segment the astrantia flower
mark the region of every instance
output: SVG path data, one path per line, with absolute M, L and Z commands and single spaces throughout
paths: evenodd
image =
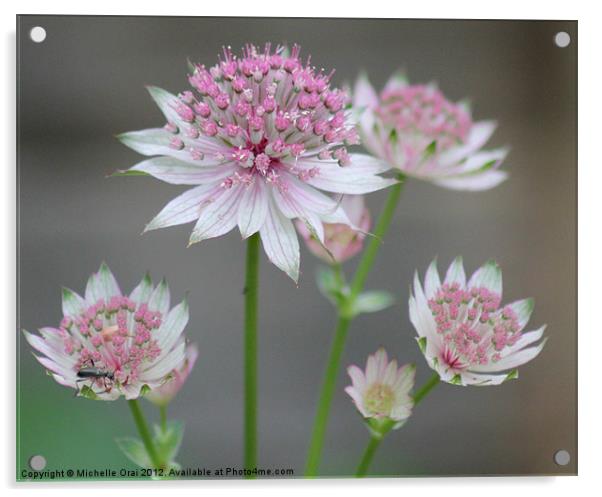
M 167 406 L 183 386 L 191 372 L 194 366 L 198 356 L 198 350 L 195 344 L 191 344 L 187 346 L 185 356 L 181 364 L 172 371 L 171 378 L 164 384 L 157 388 L 148 392 L 145 398 L 158 406 Z
M 239 59 L 227 48 L 219 63 L 211 68 L 196 64 L 188 79 L 194 91 L 185 91 L 176 96 L 157 88 L 148 89 L 168 121 L 165 127 L 128 133 L 119 136 L 123 143 L 142 154 L 158 157 L 144 161 L 130 169 L 130 174 L 148 174 L 168 183 L 196 186 L 170 202 L 145 228 L 151 230 L 196 221 L 189 243 L 224 235 L 238 225 L 243 239 L 259 231 L 265 252 L 273 263 L 297 280 L 299 265 L 299 245 L 291 218 L 302 219 L 322 241 L 324 236 L 322 221 L 351 224 L 338 204 L 337 199 L 322 192 L 337 194 L 362 194 L 378 190 L 392 184 L 394 180 L 379 177 L 389 166 L 366 155 L 349 154 L 344 146 L 357 143 L 357 133 L 345 107 L 349 99 L 344 91 L 330 87 L 330 75 L 319 72 L 299 58 L 299 48 L 294 46 L 289 56 L 279 50 L 272 54 L 269 44 L 262 53 L 254 45 L 248 45 Z
M 360 76 L 356 84 L 354 95 L 354 106 L 361 112 L 360 125 L 360 134 L 364 147 L 377 157 L 383 159 L 406 175 L 429 181 L 446 188 L 461 190 L 486 190 L 494 187 L 506 179 L 507 174 L 497 169 L 508 154 L 506 149 L 482 151 L 483 147 L 495 130 L 496 124 L 491 121 L 473 122 L 467 105 L 452 103 L 433 85 L 410 85 L 404 77 L 398 74 L 390 79 L 379 96 L 371 85 L 366 76 Z
M 49 371 L 58 383 L 78 390 L 80 395 L 103 400 L 114 400 L 123 395 L 128 399 L 134 399 L 161 386 L 171 379 L 172 371 L 180 366 L 185 359 L 185 341 L 182 334 L 188 320 L 188 307 L 185 301 L 170 310 L 170 291 L 165 281 L 154 287 L 149 276 L 145 276 L 128 297 L 122 293 L 114 276 L 106 265 L 102 264 L 98 272 L 89 277 L 84 298 L 69 289 L 63 289 L 62 311 L 64 316 L 58 328 L 48 327 L 40 328 L 40 336 L 24 331 L 26 339 L 35 350 L 43 355 L 35 357 Z
M 362 250 L 365 237 L 370 228 L 371 220 L 369 211 L 365 205 L 364 197 L 360 195 L 345 195 L 341 202 L 341 206 L 347 217 L 356 228 L 355 229 L 347 224 L 339 223 L 324 223 L 324 237 L 323 242 L 317 241 L 314 235 L 302 221 L 296 221 L 297 228 L 308 248 L 313 254 L 328 263 L 333 263 L 333 258 L 337 263 L 342 263 L 351 258 Z
M 500 267 L 493 261 L 488 262 L 475 272 L 467 283 L 462 260 L 459 256 L 453 262 L 448 269 L 445 280 L 441 283 L 435 260 L 428 268 L 423 289 L 416 272 L 414 280 L 414 291 L 409 300 L 410 319 L 418 334 L 418 341 L 430 367 L 438 373 L 442 380 L 449 383 L 465 385 L 498 385 L 507 379 L 516 378 L 518 374 L 515 368 L 535 358 L 543 348 L 545 340 L 534 346 L 543 336 L 545 325 L 534 331 L 523 333 L 533 309 L 533 299 L 524 299 L 502 306 L 502 277 Z
M 389 361 L 385 350 L 381 347 L 376 353 L 368 357 L 365 372 L 357 366 L 353 365 L 348 368 L 348 373 L 352 380 L 352 385 L 345 388 L 346 393 L 350 396 L 362 416 L 369 421 L 375 420 L 369 424 L 373 430 L 384 424 L 392 423 L 388 427 L 399 428 L 411 414 L 413 403 L 411 392 L 414 385 L 415 375 L 415 366 L 406 364 L 398 369 L 396 360 Z

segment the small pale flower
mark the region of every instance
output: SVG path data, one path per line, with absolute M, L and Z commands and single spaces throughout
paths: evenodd
M 410 297 L 409 306 L 410 319 L 418 334 L 418 343 L 429 365 L 445 382 L 462 385 L 498 385 L 506 380 L 518 377 L 516 368 L 535 358 L 541 352 L 546 340 L 541 341 L 546 325 L 534 331 L 523 333 L 534 307 L 532 298 L 502 305 L 502 276 L 500 268 L 494 261 L 488 262 L 475 272 L 467 282 L 461 257 L 457 257 L 450 266 L 442 283 L 434 260 L 428 268 L 423 288 L 416 272 L 414 279 L 413 293 Z
M 411 395 L 415 379 L 415 367 L 411 365 L 405 365 L 398 368 L 396 360 L 389 361 L 385 350 L 381 347 L 376 353 L 368 357 L 365 371 L 354 364 L 347 369 L 353 384 L 345 388 L 346 393 L 351 397 L 358 410 L 369 424 L 371 429 L 377 432 L 383 427 L 387 430 L 391 428 L 399 428 L 411 415 L 413 404 L 413 399 Z
M 186 347 L 185 356 L 181 364 L 172 371 L 170 379 L 159 387 L 153 390 L 149 391 L 145 398 L 158 406 L 167 406 L 183 386 L 190 374 L 194 366 L 198 356 L 198 350 L 195 344 L 191 344 Z
M 62 304 L 63 318 L 58 327 L 43 327 L 38 335 L 24 331 L 27 341 L 39 354 L 34 356 L 61 385 L 76 389 L 79 395 L 102 400 L 114 400 L 123 395 L 127 399 L 135 399 L 163 385 L 171 379 L 172 371 L 180 366 L 185 360 L 185 341 L 183 332 L 188 320 L 188 307 L 185 301 L 170 310 L 170 291 L 165 281 L 154 287 L 149 276 L 145 276 L 139 284 L 129 295 L 123 294 L 115 278 L 108 267 L 103 263 L 98 271 L 89 278 L 83 297 L 64 287 Z
M 348 224 L 338 223 L 324 223 L 324 243 L 319 242 L 311 232 L 303 221 L 297 220 L 296 225 L 309 250 L 316 256 L 330 264 L 334 261 L 342 263 L 353 257 L 362 250 L 365 237 L 371 226 L 370 212 L 365 205 L 364 197 L 360 195 L 345 195 L 341 201 L 341 206 L 348 218 L 356 228 L 352 228 Z
M 386 161 L 406 175 L 431 182 L 442 187 L 459 190 L 485 190 L 495 187 L 507 178 L 507 173 L 498 169 L 507 154 L 507 149 L 481 150 L 496 129 L 496 123 L 492 121 L 473 122 L 468 106 L 461 103 L 457 104 L 449 101 L 435 85 L 411 85 L 401 74 L 395 74 L 388 82 L 379 96 L 364 74 L 356 82 L 354 94 L 354 105 L 361 113 L 359 127 L 363 146 L 374 155 Z
M 208 68 L 203 65 L 192 65 L 189 81 L 193 89 L 176 96 L 153 86 L 148 90 L 168 121 L 165 127 L 126 133 L 119 136 L 123 143 L 143 155 L 155 156 L 136 165 L 124 174 L 147 174 L 171 184 L 195 186 L 173 200 L 147 225 L 146 231 L 196 221 L 189 243 L 225 235 L 237 225 L 243 238 L 259 233 L 268 258 L 296 281 L 299 273 L 299 245 L 292 219 L 302 219 L 320 240 L 324 240 L 323 222 L 353 225 L 338 204 L 339 194 L 364 194 L 385 188 L 397 181 L 377 176 L 391 166 L 367 155 L 348 153 L 345 146 L 358 143 L 357 132 L 346 107 L 349 99 L 344 91 L 330 87 L 331 74 L 326 74 L 300 59 L 298 45 L 287 56 L 281 48 L 272 53 L 269 43 L 263 51 L 248 44 L 239 58 L 228 47 L 217 65 Z

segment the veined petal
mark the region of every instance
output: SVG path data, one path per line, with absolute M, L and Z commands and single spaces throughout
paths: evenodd
M 497 186 L 507 179 L 508 175 L 506 172 L 497 170 L 491 170 L 478 174 L 457 176 L 444 179 L 438 179 L 434 181 L 436 185 L 454 190 L 479 191 L 488 190 Z
M 100 265 L 99 271 L 95 275 L 94 283 L 98 292 L 99 296 L 107 302 L 112 297 L 121 295 L 121 291 L 116 279 L 105 262 Z
M 509 148 L 499 148 L 501 149 L 490 150 L 479 152 L 472 155 L 457 167 L 451 169 L 453 175 L 462 175 L 481 174 L 488 170 L 497 168 L 507 156 L 509 152 Z
M 168 374 L 179 366 L 185 358 L 185 341 L 181 340 L 179 344 L 163 357 L 161 361 L 155 362 L 147 369 L 140 374 L 140 381 L 146 381 L 161 380 Z
M 217 184 L 210 184 L 196 187 L 185 192 L 168 203 L 161 211 L 145 228 L 145 232 L 148 231 L 191 222 L 199 218 L 200 212 L 204 204 L 211 201 L 212 197 L 224 190 Z
M 425 279 L 425 294 L 427 299 L 432 298 L 437 290 L 441 285 L 440 277 L 438 272 L 436 259 L 431 262 L 426 272 Z
M 387 81 L 384 87 L 384 91 L 389 91 L 398 89 L 406 87 L 409 83 L 408 79 L 404 71 L 400 70 L 396 70 L 390 77 Z
M 378 104 L 378 96 L 375 90 L 371 84 L 366 73 L 361 73 L 356 82 L 353 93 L 353 106 L 360 108 L 375 108 Z
M 143 278 L 130 294 L 130 299 L 137 303 L 143 303 L 148 302 L 152 293 L 153 289 L 152 280 L 149 273 L 146 273 Z
M 167 283 L 165 279 L 162 279 L 158 286 L 154 290 L 151 295 L 149 299 L 148 306 L 151 310 L 155 310 L 161 312 L 161 314 L 166 315 L 169 310 L 170 304 L 170 291 Z
M 227 163 L 214 166 L 202 166 L 187 162 L 182 161 L 171 157 L 162 156 L 149 159 L 139 163 L 128 170 L 140 172 L 150 175 L 160 180 L 170 184 L 183 185 L 199 185 L 221 181 L 227 177 L 235 173 L 240 167 L 233 163 Z
M 64 316 L 70 316 L 74 317 L 79 315 L 81 313 L 87 308 L 87 304 L 85 300 L 75 292 L 67 288 L 63 288 L 62 293 L 62 308 Z
M 157 362 L 170 351 L 180 338 L 189 320 L 189 310 L 187 301 L 184 300 L 170 311 L 160 329 L 156 335 L 157 344 L 161 349 L 161 354 L 157 360 Z
M 200 211 L 198 219 L 190 237 L 190 244 L 197 243 L 203 240 L 217 237 L 226 234 L 236 226 L 238 218 L 238 209 L 245 186 L 241 184 L 237 184 L 228 189 L 222 189 L 222 192 L 216 195 L 211 202 L 205 204 Z
M 498 361 L 487 365 L 471 368 L 475 371 L 482 372 L 496 372 L 508 370 L 522 365 L 537 357 L 545 345 L 547 339 L 544 339 L 539 345 L 532 347 L 524 348 L 521 350 L 505 356 Z
M 461 256 L 457 256 L 454 260 L 449 267 L 444 281 L 448 284 L 457 283 L 461 287 L 466 287 L 466 277 L 463 265 L 463 261 Z
M 543 336 L 543 334 L 546 328 L 546 325 L 542 325 L 539 329 L 522 334 L 518 341 L 514 345 L 507 347 L 504 351 L 504 356 L 510 355 L 540 340 Z
M 469 288 L 478 287 L 484 287 L 498 294 L 501 298 L 502 294 L 502 275 L 501 270 L 496 261 L 490 260 L 478 269 L 472 276 L 468 284 Z
M 494 132 L 497 126 L 496 121 L 481 121 L 476 123 L 472 126 L 467 139 L 464 144 L 453 148 L 441 154 L 439 160 L 440 164 L 445 167 L 455 164 L 468 156 L 485 145 Z
M 527 298 L 512 303 L 507 305 L 510 309 L 516 313 L 519 325 L 521 330 L 525 327 L 529 320 L 534 308 L 534 300 L 531 298 Z
M 293 223 L 282 214 L 277 207 L 274 200 L 269 198 L 268 212 L 264 224 L 259 231 L 261 238 L 264 250 L 272 263 L 285 272 L 296 282 L 298 281 L 300 259 L 298 238 Z
M 242 238 L 247 238 L 255 233 L 259 231 L 265 221 L 268 210 L 268 202 L 269 194 L 264 181 L 255 181 L 243 192 L 238 211 L 238 217 L 237 221 Z
M 351 194 L 362 194 L 374 192 L 392 185 L 398 183 L 397 179 L 379 177 L 377 174 L 391 168 L 386 163 L 360 154 L 351 154 L 351 165 L 340 167 L 337 162 L 308 159 L 299 160 L 298 165 L 318 167 L 318 173 L 313 177 L 308 179 L 307 183 L 322 190 L 336 193 Z

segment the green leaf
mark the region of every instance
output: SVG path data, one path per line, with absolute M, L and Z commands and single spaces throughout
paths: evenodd
M 356 314 L 377 312 L 385 309 L 391 306 L 395 303 L 395 299 L 391 293 L 384 291 L 368 291 L 359 295 L 356 300 L 353 309 Z
M 168 422 L 165 430 L 156 425 L 154 426 L 155 432 L 154 442 L 160 456 L 161 460 L 171 462 L 174 460 L 177 455 L 179 449 L 183 438 L 184 428 L 184 424 L 179 421 L 172 421 Z
M 461 376 L 460 374 L 457 374 L 453 376 L 449 383 L 456 385 L 462 385 L 462 381 Z
M 133 437 L 123 437 L 115 440 L 121 451 L 133 462 L 137 465 L 143 468 L 149 468 L 154 467 L 141 440 Z
M 506 377 L 503 381 L 504 382 L 514 379 L 517 379 L 519 375 L 517 369 L 514 369 L 508 373 Z
M 437 149 L 437 144 L 436 140 L 434 140 L 427 146 L 423 153 L 423 155 L 421 160 L 424 161 L 426 160 L 436 153 Z
M 320 267 L 317 272 L 316 277 L 317 284 L 320 291 L 323 295 L 337 307 L 341 306 L 345 299 L 345 283 L 332 268 Z
M 111 177 L 119 177 L 138 176 L 150 176 L 149 174 L 143 171 L 135 170 L 118 170 L 108 176 Z
M 84 385 L 79 391 L 79 396 L 92 400 L 99 400 L 99 398 L 92 388 L 87 385 Z

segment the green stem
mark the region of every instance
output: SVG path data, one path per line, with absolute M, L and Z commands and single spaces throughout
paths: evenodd
M 134 420 L 143 443 L 151 462 L 156 469 L 162 468 L 164 466 L 159 457 L 157 452 L 147 423 L 143 413 L 136 398 L 128 401 L 128 404 L 131 410 Z
M 248 238 L 247 249 L 245 286 L 244 353 L 244 372 L 245 376 L 244 383 L 245 390 L 244 399 L 244 464 L 246 469 L 251 471 L 256 467 L 257 461 L 257 334 L 259 259 L 259 237 L 257 233 Z
M 161 428 L 164 433 L 167 431 L 167 405 L 163 405 L 159 407 Z
M 344 303 L 338 308 L 338 320 L 320 393 L 306 465 L 306 476 L 316 476 L 318 472 L 330 408 L 335 390 L 337 377 L 340 366 L 340 362 L 350 324 L 352 320 L 352 311 L 356 299 L 361 292 L 384 236 L 390 224 L 400 197 L 403 183 L 401 182 L 392 186 L 373 234 L 359 264 L 350 288 L 350 292 Z M 398 179 L 404 180 L 401 174 Z
M 439 383 L 440 379 L 439 375 L 435 372 L 431 377 L 421 388 L 417 390 L 413 397 L 414 401 L 414 406 L 416 406 L 435 386 Z
M 375 452 L 384 437 L 384 433 L 378 437 L 372 436 L 365 450 L 360 463 L 356 472 L 356 477 L 361 477 L 365 476 L 369 467 Z M 435 372 L 428 381 L 419 388 L 413 397 L 415 407 L 440 381 L 440 376 Z
M 356 477 L 360 478 L 365 476 L 367 472 L 373 458 L 374 454 L 376 450 L 379 446 L 383 438 L 379 437 L 371 436 L 370 440 L 365 450 L 360 463 L 357 469 L 356 473 Z

